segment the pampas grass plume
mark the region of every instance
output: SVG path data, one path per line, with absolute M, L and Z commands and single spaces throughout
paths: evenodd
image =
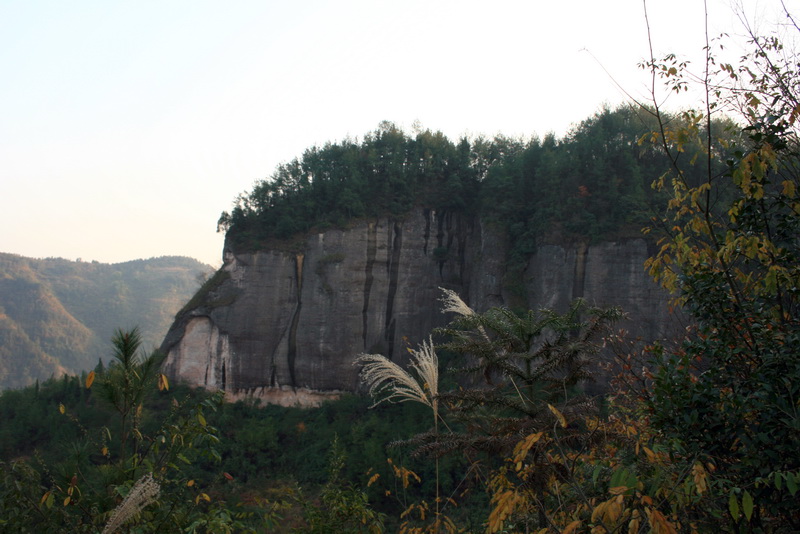
M 471 316 L 476 314 L 454 291 L 439 287 L 443 294 L 443 296 L 439 299 L 443 306 L 442 313 L 453 312 L 463 316 Z
M 376 399 L 375 406 L 383 401 L 394 402 L 415 401 L 429 406 L 437 413 L 438 379 L 438 360 L 431 338 L 421 344 L 417 350 L 410 350 L 412 355 L 409 367 L 411 372 L 405 370 L 382 355 L 372 354 L 362 354 L 357 357 L 354 364 L 363 366 L 360 373 L 361 380 L 369 389 L 369 394 Z
M 137 481 L 123 500 L 114 510 L 110 519 L 103 530 L 101 534 L 110 534 L 117 531 L 126 521 L 135 516 L 143 509 L 156 500 L 160 491 L 160 486 L 153 478 L 150 472 Z

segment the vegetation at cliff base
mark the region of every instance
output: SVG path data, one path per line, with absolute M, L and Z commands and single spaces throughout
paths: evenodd
M 411 405 L 370 408 L 371 400 L 352 394 L 314 409 L 219 403 L 219 396 L 178 385 L 160 384 L 157 372 L 142 384 L 130 383 L 128 391 L 142 397 L 124 396 L 124 389 L 110 387 L 121 383 L 122 366 L 114 364 L 80 376 L 68 376 L 0 394 L 0 478 L 0 532 L 24 524 L 34 532 L 61 532 L 66 524 L 78 532 L 100 532 L 112 511 L 136 480 L 160 464 L 166 471 L 153 470 L 154 480 L 160 484 L 160 498 L 138 522 L 138 530 L 148 532 L 161 513 L 172 510 L 175 525 L 213 522 L 220 530 L 195 525 L 193 532 L 256 531 L 286 532 L 322 524 L 348 524 L 351 518 L 339 516 L 336 507 L 361 502 L 390 529 L 403 509 L 403 492 L 396 493 L 393 463 L 411 468 L 426 480 L 417 490 L 433 493 L 434 470 L 425 461 L 409 459 L 407 450 L 387 445 L 399 436 L 411 436 L 426 430 L 429 422 L 420 408 Z M 452 492 L 464 463 L 455 458 L 443 463 L 447 490 Z M 164 452 L 161 436 L 179 446 L 170 461 L 158 463 Z M 141 354 L 133 364 L 138 375 L 139 365 L 147 360 Z M 63 505 L 71 486 L 74 499 Z M 381 483 L 366 484 L 377 473 Z

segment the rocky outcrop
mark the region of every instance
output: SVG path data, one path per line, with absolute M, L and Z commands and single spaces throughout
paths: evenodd
M 226 249 L 224 267 L 177 318 L 161 347 L 168 355 L 164 369 L 170 378 L 210 388 L 224 389 L 230 398 L 257 397 L 273 403 L 308 405 L 357 387 L 357 370 L 351 365 L 354 357 L 361 352 L 380 353 L 400 362 L 406 358 L 408 346 L 416 346 L 431 329 L 448 321 L 439 311 L 440 286 L 455 289 L 476 311 L 509 303 L 511 296 L 504 287 L 506 248 L 503 236 L 471 217 L 420 210 L 402 220 L 382 219 L 360 223 L 347 230 L 330 230 L 309 236 L 301 253 L 266 251 L 239 254 Z M 649 254 L 644 240 L 633 240 L 592 246 L 542 246 L 530 260 L 523 279 L 530 308 L 548 307 L 563 311 L 576 296 L 600 306 L 621 305 L 630 315 L 629 325 L 648 340 L 662 336 L 669 321 L 666 296 L 648 277 L 641 266 Z

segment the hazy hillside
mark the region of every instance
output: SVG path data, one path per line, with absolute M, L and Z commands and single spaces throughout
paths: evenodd
M 0 388 L 20 387 L 39 379 L 66 372 L 76 372 L 95 366 L 98 359 L 107 357 L 109 340 L 115 328 L 141 326 L 147 348 L 156 347 L 161 341 L 175 314 L 198 287 L 201 279 L 212 271 L 211 267 L 189 258 L 179 257 L 166 257 L 112 264 L 77 262 L 54 258 L 39 260 L 0 252 Z

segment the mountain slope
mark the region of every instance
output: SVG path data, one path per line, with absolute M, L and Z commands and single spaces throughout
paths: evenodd
M 147 349 L 155 347 L 166 331 L 175 314 L 198 286 L 198 279 L 208 275 L 210 267 L 188 258 L 167 257 L 113 264 L 75 262 L 62 259 L 33 259 L 0 252 L 0 388 L 19 387 L 49 376 L 91 368 L 108 355 L 108 341 L 116 328 L 141 327 Z

